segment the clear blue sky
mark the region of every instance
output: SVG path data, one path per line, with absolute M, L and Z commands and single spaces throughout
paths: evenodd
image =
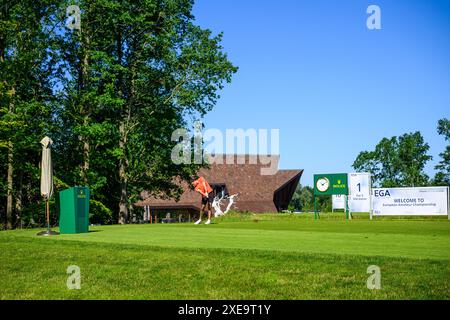
M 194 9 L 197 24 L 214 32 L 224 31 L 223 45 L 231 61 L 240 68 L 231 84 L 227 85 L 215 109 L 205 117 L 206 128 L 280 129 L 280 168 L 305 168 L 302 184 L 312 185 L 312 174 L 323 172 L 352 172 L 351 165 L 361 150 L 372 150 L 381 138 L 420 130 L 430 145 L 430 153 L 434 158 L 426 168 L 428 175 L 434 175 L 433 168 L 446 144 L 443 138 L 436 133 L 437 119 L 450 116 L 450 1 L 421 0 L 360 1 L 284 0 L 276 1 L 254 0 L 197 0 Z M 381 30 L 368 30 L 366 26 L 367 8 L 371 3 L 381 7 Z

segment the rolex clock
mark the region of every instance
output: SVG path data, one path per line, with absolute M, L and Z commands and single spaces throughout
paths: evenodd
M 326 192 L 330 186 L 330 182 L 327 177 L 322 177 L 317 180 L 316 185 L 317 190 L 321 192 Z

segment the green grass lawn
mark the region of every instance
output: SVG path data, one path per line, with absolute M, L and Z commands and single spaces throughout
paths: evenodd
M 450 222 L 442 219 L 368 220 L 363 214 L 347 222 L 339 215 L 325 215 L 318 221 L 311 220 L 311 215 L 296 216 L 290 215 L 234 215 L 216 220 L 213 225 L 172 224 L 112 226 L 92 227 L 90 233 L 43 238 L 36 236 L 37 230 L 0 231 L 0 299 L 450 299 Z M 366 286 L 368 265 L 378 265 L 381 270 L 381 290 L 369 290 Z M 78 265 L 81 270 L 81 290 L 69 290 L 66 285 L 68 265 Z

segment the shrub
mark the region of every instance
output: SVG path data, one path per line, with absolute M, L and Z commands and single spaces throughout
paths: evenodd
M 112 215 L 113 217 L 112 211 L 108 208 L 102 203 L 96 200 L 90 200 L 89 217 L 89 222 L 92 224 L 111 224 L 112 222 Z

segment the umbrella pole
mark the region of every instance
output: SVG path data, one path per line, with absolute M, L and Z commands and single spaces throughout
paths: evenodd
M 47 229 L 46 231 L 42 231 L 37 234 L 39 236 L 44 236 L 59 235 L 59 233 L 57 232 L 51 231 L 50 226 L 50 219 L 49 204 L 49 200 L 50 199 L 46 198 L 46 215 L 47 225 Z
M 47 198 L 46 200 L 46 211 L 47 225 L 47 229 L 49 233 L 50 231 L 50 226 L 49 211 L 49 202 Z

